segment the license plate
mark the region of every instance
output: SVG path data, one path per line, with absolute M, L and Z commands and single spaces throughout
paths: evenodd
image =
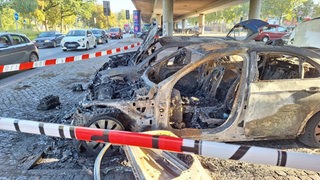
M 77 46 L 73 44 L 69 44 L 68 47 L 75 47 Z

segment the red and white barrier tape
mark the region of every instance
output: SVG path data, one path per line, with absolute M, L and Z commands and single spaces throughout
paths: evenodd
M 50 59 L 42 61 L 30 62 L 26 62 L 18 64 L 0 65 L 0 74 L 6 72 L 18 71 L 30 69 L 40 67 L 55 65 L 60 64 L 73 62 L 77 61 L 86 60 L 102 56 L 114 54 L 134 48 L 140 45 L 141 43 L 139 42 L 137 43 L 126 46 L 98 52 L 76 56 L 64 57 L 62 58 Z
M 202 141 L 165 136 L 152 135 L 134 132 L 121 131 L 98 129 L 92 128 L 71 126 L 59 124 L 48 123 L 0 117 L 0 129 L 4 130 L 21 132 L 35 134 L 43 134 L 43 135 L 89 141 L 106 142 L 122 145 L 136 146 L 146 148 L 152 148 L 181 153 L 187 153 L 198 154 L 203 156 L 227 159 L 237 160 L 251 163 L 272 165 L 277 166 L 281 166 L 316 171 L 320 171 L 320 155 L 311 154 L 296 152 L 288 152 L 275 149 L 250 146 L 237 145 L 207 141 Z

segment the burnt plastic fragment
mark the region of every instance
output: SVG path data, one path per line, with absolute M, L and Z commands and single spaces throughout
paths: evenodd
M 59 99 L 59 96 L 56 96 L 50 95 L 48 96 L 47 96 L 40 100 L 40 102 L 37 107 L 37 110 L 48 110 L 53 109 L 62 104 L 60 103 Z
M 84 91 L 84 89 L 82 85 L 83 84 L 75 84 L 74 86 L 73 84 L 72 91 L 75 92 Z

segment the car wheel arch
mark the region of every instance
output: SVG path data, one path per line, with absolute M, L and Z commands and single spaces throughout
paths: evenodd
M 29 62 L 36 62 L 31 59 L 32 55 L 35 55 L 36 57 L 36 61 L 39 61 L 39 56 L 36 52 L 32 51 L 29 56 Z
M 310 116 L 309 116 L 302 122 L 301 127 L 299 130 L 298 135 L 298 140 L 304 144 L 305 144 L 312 147 L 316 145 L 316 143 L 315 142 L 311 143 L 309 138 L 314 134 L 310 134 L 310 132 L 306 132 L 310 127 L 312 125 L 317 125 L 315 124 L 320 123 L 320 108 L 317 112 L 316 110 L 315 113 Z M 320 146 L 320 141 L 319 144 L 316 146 Z

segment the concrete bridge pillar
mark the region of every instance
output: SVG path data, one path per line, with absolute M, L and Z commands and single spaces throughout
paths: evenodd
M 261 7 L 262 0 L 250 0 L 249 15 L 249 19 L 260 19 L 260 15 Z
M 162 25 L 162 21 L 161 14 L 156 14 L 156 20 L 159 27 L 163 26 Z
M 173 34 L 173 2 L 174 4 L 173 0 L 164 0 L 162 1 L 163 13 L 163 36 L 172 36 Z
M 182 22 L 182 33 L 185 33 L 186 20 L 184 19 L 183 18 L 181 24 Z
M 185 19 L 182 19 L 182 30 L 186 29 L 185 28 L 186 23 L 185 25 L 186 21 Z
M 205 15 L 204 14 L 200 14 L 198 18 L 199 26 L 199 32 L 200 34 L 204 34 L 205 19 Z

